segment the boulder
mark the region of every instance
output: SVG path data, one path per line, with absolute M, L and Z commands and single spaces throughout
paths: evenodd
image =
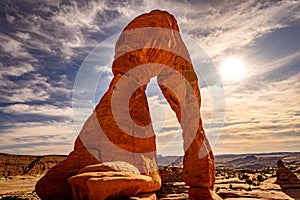
M 222 200 L 222 198 L 218 195 L 211 189 L 205 188 L 190 188 L 189 191 L 189 199 L 196 200 L 212 199 L 217 200 Z
M 133 197 L 140 193 L 144 193 L 151 192 L 155 190 L 155 184 L 153 190 L 153 181 L 151 177 L 143 175 L 141 175 L 138 169 L 130 164 L 125 162 L 108 162 L 106 163 L 96 164 L 87 166 L 80 170 L 78 174 L 69 178 L 69 182 L 72 188 L 72 194 L 74 200 L 84 200 L 114 198 L 118 198 Z
M 148 192 L 149 188 L 145 188 L 144 186 L 152 182 L 152 178 L 148 176 L 137 174 L 133 174 L 129 172 L 86 172 L 69 178 L 69 182 L 72 187 L 73 195 L 73 200 L 84 200 L 88 199 L 91 200 L 95 200 L 111 198 L 122 198 L 135 196 L 141 192 Z
M 81 169 L 87 165 L 95 164 L 100 162 L 80 143 L 80 140 L 76 140 L 75 146 L 79 151 L 73 151 L 66 159 L 59 163 L 48 171 L 37 183 L 35 187 L 35 191 L 42 200 L 61 200 L 72 199 L 72 191 L 70 186 L 68 182 L 68 178 L 77 174 Z

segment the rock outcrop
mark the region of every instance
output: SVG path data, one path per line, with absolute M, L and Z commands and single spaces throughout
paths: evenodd
M 299 184 L 299 180 L 297 176 L 291 171 L 287 168 L 286 168 L 281 160 L 278 160 L 277 165 L 276 178 L 277 176 L 276 183 L 281 184 L 291 184 L 295 183 Z
M 36 192 L 44 200 L 57 199 L 72 199 L 72 191 L 68 179 L 72 186 L 77 184 L 76 180 L 88 180 L 83 183 L 89 190 L 95 192 L 100 187 L 110 189 L 103 185 L 107 181 L 111 180 L 113 184 L 127 182 L 133 189 L 131 194 L 139 195 L 141 186 L 144 192 L 150 193 L 160 189 L 161 181 L 158 171 L 156 156 L 155 134 L 152 125 L 146 94 L 146 88 L 151 78 L 157 76 L 157 81 L 163 94 L 175 113 L 182 128 L 185 154 L 184 159 L 183 179 L 186 184 L 191 187 L 189 194 L 191 199 L 213 199 L 213 188 L 215 180 L 214 158 L 207 139 L 205 135 L 200 116 L 200 92 L 198 86 L 198 80 L 193 68 L 187 48 L 181 38 L 176 20 L 173 16 L 164 11 L 155 10 L 149 13 L 138 16 L 126 26 L 116 43 L 115 50 L 115 59 L 112 66 L 113 78 L 108 89 L 83 127 L 75 143 L 74 150 L 67 159 L 50 170 L 36 185 Z M 118 178 L 106 177 L 103 172 L 88 172 L 77 175 L 84 167 L 105 162 L 114 162 L 117 161 L 125 162 L 136 167 L 141 174 L 139 175 L 132 173 L 125 177 L 126 172 L 109 172 L 112 176 L 116 173 Z M 117 195 L 126 195 L 130 193 L 118 193 L 116 184 L 115 194 L 109 193 L 108 197 L 117 197 Z M 131 183 L 134 179 L 138 180 L 135 186 Z M 73 188 L 74 198 L 78 196 Z M 81 199 L 86 199 L 87 196 L 79 197 Z M 95 194 L 87 194 L 92 197 Z
M 0 153 L 0 178 L 3 177 L 20 176 L 22 175 L 39 176 L 44 174 L 50 169 L 57 164 L 66 158 L 66 156 L 60 155 L 35 156 L 27 155 L 20 155 L 8 154 Z
M 292 198 L 295 199 L 300 199 L 300 180 L 298 177 L 297 178 L 296 171 L 293 172 L 288 169 L 288 168 L 284 166 L 283 162 L 280 160 L 279 159 L 277 163 L 276 180 L 275 184 L 276 183 L 281 187 L 282 191 Z
M 108 163 L 98 164 L 85 167 L 76 175 L 69 178 L 69 182 L 72 188 L 73 198 L 75 200 L 81 200 L 86 199 L 93 200 L 119 198 L 126 198 L 130 197 L 135 196 L 139 193 L 146 193 L 153 190 L 149 186 L 152 181 L 152 177 L 141 175 L 137 168 L 127 163 L 123 162 L 110 162 Z

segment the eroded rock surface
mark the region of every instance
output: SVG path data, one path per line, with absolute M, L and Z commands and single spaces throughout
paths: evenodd
M 91 200 L 95 200 L 111 198 L 123 198 L 135 196 L 139 193 L 146 193 L 152 190 L 150 186 L 152 179 L 151 177 L 140 174 L 137 168 L 127 163 L 123 162 L 108 162 L 110 163 L 105 163 L 88 166 L 84 168 L 80 171 L 78 175 L 73 176 L 69 178 L 69 182 L 72 188 L 73 200 L 83 200 L 87 199 Z
M 300 180 L 297 176 L 295 172 L 290 171 L 287 167 L 286 168 L 281 160 L 278 160 L 277 165 L 276 178 L 276 182 L 281 188 L 283 192 L 294 199 L 300 199 Z
M 139 170 L 135 167 L 125 162 L 105 162 L 107 163 L 103 163 L 92 165 L 87 166 L 82 169 L 77 173 L 80 174 L 88 172 L 126 172 L 136 174 L 140 174 Z
M 299 183 L 298 177 L 291 171 L 285 167 L 282 161 L 280 160 L 278 160 L 277 165 L 276 177 L 277 176 L 276 182 L 279 183 L 287 183 L 285 184 L 291 183 L 289 184 L 295 183 Z
M 109 194 L 109 197 L 120 193 L 117 189 L 118 183 L 126 185 L 125 182 L 135 188 L 133 182 L 136 182 L 136 194 L 140 192 L 140 182 L 143 186 L 143 192 L 152 192 L 160 189 L 161 181 L 157 166 L 155 137 L 146 96 L 146 88 L 151 78 L 157 76 L 157 81 L 163 94 L 178 118 L 183 132 L 185 154 L 184 159 L 183 179 L 186 184 L 191 187 L 190 194 L 191 199 L 214 199 L 212 190 L 215 180 L 214 158 L 203 129 L 200 113 L 200 92 L 198 86 L 198 80 L 193 68 L 187 48 L 181 38 L 176 20 L 173 16 L 164 11 L 155 10 L 149 13 L 138 16 L 126 26 L 116 43 L 115 50 L 115 59 L 112 66 L 113 78 L 108 89 L 83 127 L 75 143 L 74 150 L 67 159 L 50 170 L 36 185 L 37 194 L 44 200 L 53 199 L 72 199 L 72 193 L 68 178 L 72 185 L 77 183 L 77 179 L 84 182 L 89 191 L 95 191 L 94 185 L 103 187 L 111 191 L 116 191 L 116 194 Z M 121 176 L 122 172 L 108 172 L 113 173 L 119 173 L 119 178 L 107 177 L 100 173 L 109 173 L 107 172 L 88 172 L 77 175 L 84 167 L 101 163 L 115 161 L 125 162 L 136 167 L 141 175 L 131 173 L 127 176 Z M 106 181 L 111 181 L 115 188 L 107 188 L 102 184 Z M 96 171 L 95 166 L 90 168 Z M 86 199 L 84 195 L 80 199 Z
M 66 156 L 54 155 L 41 156 L 19 155 L 0 153 L 0 178 L 3 177 L 17 176 L 28 175 L 41 175 L 66 158 Z

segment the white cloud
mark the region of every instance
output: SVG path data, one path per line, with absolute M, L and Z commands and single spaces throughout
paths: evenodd
M 61 123 L 52 122 L 48 123 L 21 123 L 7 124 L 5 125 L 11 128 L 3 130 L 2 129 L 1 134 L 2 144 L 0 148 L 0 152 L 23 154 L 39 155 L 52 154 L 68 154 L 73 148 L 73 144 L 77 135 L 76 131 L 72 124 L 73 123 Z
M 57 9 L 51 10 L 50 6 L 42 5 L 37 8 L 44 12 L 53 13 L 52 17 L 45 18 L 37 13 L 30 13 L 20 18 L 19 22 L 28 28 L 15 32 L 15 37 L 0 34 L 1 50 L 13 58 L 27 58 L 35 60 L 26 48 L 35 49 L 60 56 L 67 60 L 74 58 L 81 53 L 80 47 L 94 47 L 101 40 L 100 35 L 106 35 L 110 34 L 107 29 L 120 30 L 136 16 L 154 9 L 163 9 L 168 11 L 176 17 L 182 32 L 193 37 L 216 62 L 230 53 L 239 53 L 240 49 L 253 44 L 255 40 L 273 31 L 287 26 L 300 19 L 299 10 L 299 2 L 287 1 L 274 2 L 270 1 L 256 1 L 252 0 L 240 2 L 226 1 L 217 4 L 198 2 L 193 4 L 179 1 L 151 1 L 146 0 L 138 2 L 116 2 L 106 1 L 97 2 L 91 1 L 84 5 L 74 2 L 68 5 L 61 5 L 57 2 L 46 2 Z M 275 147 L 285 141 L 292 146 L 297 147 L 294 143 L 299 142 L 299 137 L 292 138 L 291 133 L 299 130 L 296 123 L 299 119 L 299 74 L 287 80 L 276 83 L 258 85 L 257 90 L 253 89 L 255 83 L 234 85 L 226 86 L 227 102 L 227 110 L 226 121 L 229 125 L 224 130 L 223 136 L 216 148 L 217 153 L 225 153 L 236 150 L 237 145 L 240 151 L 251 151 L 251 146 L 260 144 L 256 151 L 272 149 L 265 142 L 274 142 Z M 61 93 L 69 97 L 71 92 L 66 86 L 66 77 L 61 77 L 61 81 L 57 82 L 55 86 L 51 85 L 46 77 L 36 74 L 31 80 L 14 82 L 10 80 L 1 80 L 2 91 L 6 93 L 0 98 L 11 103 L 23 103 L 3 107 L 4 113 L 27 114 L 33 114 L 71 118 L 72 112 L 70 107 L 59 107 L 52 105 L 30 105 L 25 102 L 37 100 L 42 101 L 48 101 L 52 93 Z M 161 128 L 179 127 L 178 123 L 174 113 L 163 98 L 154 93 L 148 99 L 155 130 L 165 130 Z M 23 133 L 25 137 L 34 135 L 38 138 L 31 138 L 35 143 L 39 143 L 38 136 L 49 133 L 48 129 L 57 132 L 70 131 L 60 126 L 56 128 L 41 125 L 31 126 L 22 125 L 25 127 L 12 130 L 13 135 L 6 134 L 5 138 Z M 23 64 L 13 68 L 8 67 L 1 71 L 1 78 L 6 75 L 19 76 L 36 70 L 29 64 Z M 202 90 L 202 110 L 204 122 L 210 122 L 211 103 L 209 94 Z M 266 71 L 279 68 L 300 56 L 298 52 L 287 57 L 279 59 L 263 67 Z M 48 146 L 30 147 L 35 151 L 40 150 L 44 153 L 49 153 Z M 10 151 L 8 147 L 5 152 L 16 151 L 30 152 L 28 148 L 19 146 Z M 58 142 L 64 139 L 53 135 L 45 141 Z M 163 131 L 159 137 L 176 135 L 174 131 Z M 182 142 L 175 141 L 172 145 L 173 151 L 180 147 Z M 11 15 L 6 15 L 7 21 L 12 24 L 16 19 Z M 8 144 L 18 145 L 12 138 L 4 141 Z M 53 151 L 63 151 L 63 147 L 53 145 Z M 99 38 L 91 38 L 90 34 L 99 35 Z M 288 132 L 283 135 L 284 129 Z
M 0 85 L 6 86 L 0 89 L 3 94 L 0 99 L 6 102 L 14 103 L 18 103 L 22 102 L 23 103 L 33 101 L 45 101 L 50 99 L 51 95 L 55 94 L 56 95 L 63 95 L 67 98 L 71 96 L 71 89 L 68 89 L 67 86 L 68 81 L 64 75 L 59 76 L 62 78 L 59 81 L 55 82 L 55 86 L 50 83 L 47 77 L 41 75 L 41 74 L 36 73 L 31 76 L 31 78 L 27 80 L 23 80 L 11 81 L 4 78 L 0 78 Z M 27 73 L 34 69 L 30 67 L 32 65 L 23 65 L 28 67 L 17 69 L 19 68 L 12 68 L 11 67 L 12 71 L 7 70 L 2 72 L 0 75 L 2 76 L 6 74 L 11 75 L 22 75 L 22 73 Z
M 98 43 L 93 39 L 89 38 L 89 33 L 96 33 L 101 34 L 105 33 L 101 30 L 105 27 L 104 23 L 102 28 L 97 24 L 99 20 L 100 22 L 104 19 L 97 19 L 102 13 L 106 12 L 106 7 L 103 1 L 98 2 L 92 1 L 86 3 L 82 2 L 71 1 L 70 4 L 64 4 L 57 2 L 47 2 L 58 8 L 57 13 L 49 18 L 45 19 L 40 16 L 34 14 L 25 19 L 26 23 L 28 23 L 31 28 L 32 32 L 41 36 L 48 40 L 50 42 L 46 45 L 39 44 L 44 47 L 42 48 L 48 50 L 57 55 L 62 56 L 65 60 L 69 61 L 70 60 L 80 53 L 76 48 L 89 47 L 95 47 Z M 39 7 L 45 12 L 54 12 L 51 10 L 47 10 L 47 6 L 43 6 Z M 49 27 L 50 25 L 54 31 L 54 32 L 45 29 L 45 27 Z M 54 49 L 59 46 L 60 52 Z M 41 43 L 36 41 L 35 43 Z
M 294 61 L 300 58 L 300 52 L 295 52 L 283 57 L 280 57 L 277 59 L 267 63 L 259 62 L 259 61 L 255 63 L 251 64 L 254 66 L 261 66 L 260 68 L 256 68 L 252 69 L 252 74 L 250 75 L 258 76 L 263 75 L 263 74 L 271 71 L 274 70 L 284 67 L 285 65 L 289 64 Z
M 97 44 L 94 39 L 89 39 L 89 33 L 93 32 L 97 32 L 101 33 L 101 29 L 96 23 L 96 19 L 99 13 L 104 12 L 105 7 L 103 2 L 90 2 L 83 6 L 79 6 L 74 0 L 69 5 L 61 3 L 58 1 L 49 1 L 42 4 L 32 2 L 32 6 L 36 8 L 30 13 L 21 13 L 16 10 L 14 14 L 18 17 L 19 30 L 14 34 L 13 32 L 11 37 L 0 33 L 1 49 L 16 58 L 29 58 L 31 55 L 27 52 L 26 48 L 36 49 L 40 51 L 45 51 L 54 55 L 61 56 L 67 60 L 69 60 L 79 53 L 75 49 L 79 47 L 86 47 L 88 44 L 91 48 Z M 7 20 L 13 24 L 15 17 L 7 14 Z M 42 14 L 43 12 L 47 15 L 52 12 L 54 14 L 50 17 L 46 17 Z M 36 14 L 35 10 L 41 11 Z M 12 36 L 15 34 L 16 38 Z
M 195 38 L 204 49 L 208 52 L 211 57 L 218 57 L 224 54 L 228 50 L 241 48 L 252 43 L 254 39 L 263 35 L 275 29 L 281 28 L 300 18 L 298 13 L 296 14 L 300 4 L 289 1 L 284 1 L 276 3 L 268 2 L 258 2 L 254 0 L 241 2 L 223 1 L 217 4 L 200 2 L 192 3 L 176 1 L 150 1 L 132 2 L 90 1 L 87 3 L 71 1 L 71 4 L 61 4 L 55 1 L 39 6 L 40 10 L 46 13 L 56 13 L 47 19 L 33 13 L 22 18 L 21 22 L 27 25 L 28 30 L 23 30 L 15 34 L 22 40 L 30 38 L 28 45 L 57 54 L 62 53 L 64 58 L 68 60 L 77 55 L 76 48 L 89 46 L 90 47 L 97 45 L 95 39 L 89 38 L 89 33 L 108 34 L 104 32 L 109 28 L 117 27 L 121 30 L 127 23 L 135 17 L 143 13 L 148 12 L 154 9 L 160 9 L 167 10 L 177 18 L 181 31 Z M 6 38 L 4 42 L 4 50 L 11 53 L 17 49 L 19 53 L 15 54 L 17 56 L 29 56 L 23 48 L 21 43 L 15 40 Z M 32 32 L 45 39 L 44 41 L 31 36 Z M 50 7 L 55 7 L 59 10 L 51 10 Z M 57 52 L 56 46 L 58 46 L 61 52 Z M 51 32 L 44 27 L 51 27 Z M 9 19 L 13 16 L 7 16 Z
M 4 75 L 15 76 L 20 76 L 27 73 L 34 71 L 35 71 L 35 67 L 34 69 L 31 64 L 27 63 L 23 63 L 17 66 L 0 66 L 1 69 L 0 74 L 0 79 L 3 78 Z
M 186 34 L 194 38 L 205 51 L 215 60 L 219 59 L 230 51 L 237 51 L 244 47 L 252 44 L 254 40 L 275 30 L 288 26 L 292 23 L 300 19 L 298 11 L 299 11 L 300 3 L 296 3 L 291 1 L 282 1 L 278 2 L 249 0 L 247 1 L 232 1 L 227 0 L 220 2 L 198 2 L 190 3 L 182 1 L 143 1 L 143 6 L 133 7 L 134 11 L 130 6 L 118 10 L 125 19 L 130 19 L 142 13 L 155 9 L 167 10 L 176 17 L 181 31 Z
M 2 112 L 9 114 L 16 114 L 23 115 L 30 114 L 34 114 L 46 116 L 59 117 L 65 117 L 71 119 L 73 114 L 73 111 L 71 107 L 65 107 L 61 108 L 56 106 L 50 105 L 36 105 L 18 104 L 14 104 L 2 108 Z
M 24 41 L 27 40 L 32 39 L 29 33 L 17 32 L 16 35 L 18 37 Z
M 16 102 L 25 102 L 37 100 L 40 101 L 44 101 L 48 99 L 49 99 L 50 96 L 48 92 L 42 89 L 34 90 L 31 88 L 21 88 L 17 89 L 14 89 L 9 96 L 2 97 L 2 98 L 11 103 Z
M 8 53 L 11 57 L 19 59 L 20 58 L 26 58 L 28 59 L 35 60 L 28 51 L 24 47 L 22 43 L 10 37 L 3 34 L 0 34 L 0 38 L 1 46 L 0 46 L 2 51 Z
M 298 73 L 288 79 L 277 82 L 267 84 L 262 87 L 257 87 L 257 89 L 248 89 L 242 85 L 234 85 L 226 88 L 228 94 L 226 100 L 227 105 L 225 123 L 227 123 L 219 140 L 216 146 L 215 151 L 219 153 L 231 153 L 235 151 L 238 144 L 240 153 L 254 151 L 258 152 L 260 151 L 269 152 L 274 151 L 274 147 L 276 147 L 276 151 L 284 151 L 288 149 L 287 145 L 295 146 L 288 151 L 294 151 L 297 146 L 299 149 L 299 143 L 300 139 L 297 135 L 300 131 L 299 123 L 300 117 L 299 97 L 300 89 L 300 73 Z M 255 150 L 251 149 L 255 146 Z
M 103 1 L 101 2 L 97 2 L 97 3 L 92 1 L 86 4 L 84 5 L 86 6 L 79 7 L 77 2 L 76 1 L 72 1 L 69 5 L 64 5 L 60 6 L 60 10 L 58 14 L 53 16 L 52 20 L 62 24 L 67 27 L 78 31 L 76 32 L 80 32 L 80 29 L 88 29 L 92 31 L 96 32 L 100 31 L 100 29 L 95 23 L 95 19 L 98 13 L 103 12 L 106 7 Z
M 15 19 L 15 17 L 11 15 L 7 14 L 6 13 L 6 18 L 9 23 L 14 23 Z
M 235 3 L 231 1 L 224 1 L 216 6 L 203 7 L 203 11 L 199 10 L 193 9 L 191 13 L 187 13 L 187 16 L 181 15 L 177 18 L 180 20 L 183 16 L 182 28 L 184 32 L 192 35 L 207 52 L 212 57 L 219 57 L 225 54 L 229 50 L 238 50 L 248 45 L 251 45 L 253 41 L 259 37 L 277 29 L 290 25 L 290 23 L 299 19 L 295 14 L 299 8 L 299 4 L 293 4 L 288 1 L 284 1 L 276 3 L 251 0 L 252 1 L 237 2 Z

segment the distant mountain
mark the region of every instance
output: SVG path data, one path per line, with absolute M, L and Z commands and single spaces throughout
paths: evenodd
M 279 153 L 272 153 L 250 154 L 244 154 L 232 156 L 231 154 L 230 159 L 227 157 L 223 155 L 216 156 L 216 160 L 215 163 L 217 168 L 225 168 L 240 169 L 238 168 L 247 169 L 254 169 L 252 170 L 268 167 L 276 167 L 276 162 L 280 159 L 288 166 L 294 165 L 295 166 L 300 166 L 300 153 L 298 152 L 281 152 Z
M 215 158 L 215 162 L 216 168 L 222 168 L 241 169 L 239 168 L 248 169 L 254 169 L 252 170 L 268 167 L 276 167 L 276 163 L 280 158 L 286 165 L 291 166 L 300 166 L 300 152 L 276 152 L 272 153 L 268 153 L 250 154 L 232 154 L 216 155 Z M 183 166 L 183 157 L 181 156 L 171 163 L 171 165 L 179 166 Z M 158 160 L 160 165 L 164 165 L 163 164 L 164 157 L 162 157 Z
M 182 156 L 167 156 L 157 155 L 157 161 L 160 166 L 174 165 L 174 162 L 178 159 L 182 158 Z

